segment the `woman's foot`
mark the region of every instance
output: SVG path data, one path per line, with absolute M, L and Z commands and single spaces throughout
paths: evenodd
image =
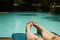
M 27 40 L 34 40 L 34 36 L 35 37 L 33 33 L 32 33 L 30 29 L 31 29 L 32 23 L 31 21 L 27 23 L 26 26 L 26 32 Z
M 32 22 L 28 22 L 26 26 L 26 32 L 27 40 L 43 40 L 43 38 L 40 38 L 32 33 L 30 29 L 32 25 Z
M 31 21 L 27 23 L 26 26 L 26 32 L 28 29 L 29 31 L 32 25 L 32 21 Z
M 33 22 L 33 26 L 37 28 L 37 33 L 40 34 L 42 33 L 40 32 L 44 29 L 43 28 L 39 26 L 36 22 Z
M 33 22 L 33 25 L 37 28 L 37 32 L 43 35 L 41 36 L 46 40 L 51 40 L 55 35 L 46 30 L 42 27 L 40 26 L 35 22 Z

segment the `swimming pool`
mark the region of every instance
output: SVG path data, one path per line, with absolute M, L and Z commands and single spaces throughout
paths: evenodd
M 43 26 L 46 30 L 54 32 L 60 35 L 60 30 L 59 32 L 60 28 L 60 15 L 51 15 L 47 13 L 39 12 L 9 12 L 11 13 L 4 14 L 0 14 L 0 37 L 11 37 L 12 34 L 17 33 L 25 33 L 25 31 L 26 23 L 30 21 L 34 21 L 38 23 L 39 25 Z M 32 28 L 32 32 L 35 33 L 36 33 L 36 30 L 33 26 Z

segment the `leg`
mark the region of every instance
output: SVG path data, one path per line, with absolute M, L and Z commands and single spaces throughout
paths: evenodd
M 60 40 L 60 37 L 56 36 L 55 37 L 54 35 L 53 40 Z
M 52 37 L 56 37 L 57 36 L 49 32 L 40 26 L 37 26 L 39 25 L 35 22 L 33 22 L 33 24 L 38 30 L 37 29 L 38 33 L 41 33 L 43 38 L 46 40 L 52 40 L 54 38 Z
M 26 26 L 26 32 L 27 40 L 43 40 L 43 38 L 40 38 L 33 34 L 30 30 L 31 26 L 32 26 L 32 22 L 28 22 Z

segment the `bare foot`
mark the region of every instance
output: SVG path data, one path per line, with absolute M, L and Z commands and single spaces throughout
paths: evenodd
M 26 32 L 27 40 L 42 40 L 44 39 L 40 38 L 32 33 L 30 29 L 32 25 L 33 25 L 31 21 L 29 22 L 28 22 L 26 26 L 28 26 L 26 28 Z
M 33 22 L 33 27 L 34 25 L 37 29 L 37 33 L 40 34 L 42 30 L 42 28 L 40 28 L 40 26 L 35 22 Z
M 32 25 L 32 21 L 31 21 L 27 23 L 26 26 L 28 28 L 30 28 Z
M 31 21 L 27 23 L 26 26 L 26 32 L 27 40 L 34 40 L 35 38 L 33 37 L 35 37 L 33 33 L 32 33 L 30 29 L 32 25 L 32 21 Z

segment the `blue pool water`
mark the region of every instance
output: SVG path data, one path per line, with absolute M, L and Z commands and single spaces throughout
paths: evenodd
M 35 21 L 36 22 L 47 30 L 50 31 L 54 32 L 60 35 L 60 15 L 53 15 L 46 13 L 44 13 L 40 12 L 42 13 L 36 12 L 9 12 L 11 13 L 4 14 L 0 14 L 0 37 L 11 37 L 12 34 L 17 33 L 25 33 L 23 34 L 27 33 L 25 31 L 26 23 L 30 21 Z M 32 32 L 35 33 L 36 33 L 36 30 L 33 26 L 32 28 Z

